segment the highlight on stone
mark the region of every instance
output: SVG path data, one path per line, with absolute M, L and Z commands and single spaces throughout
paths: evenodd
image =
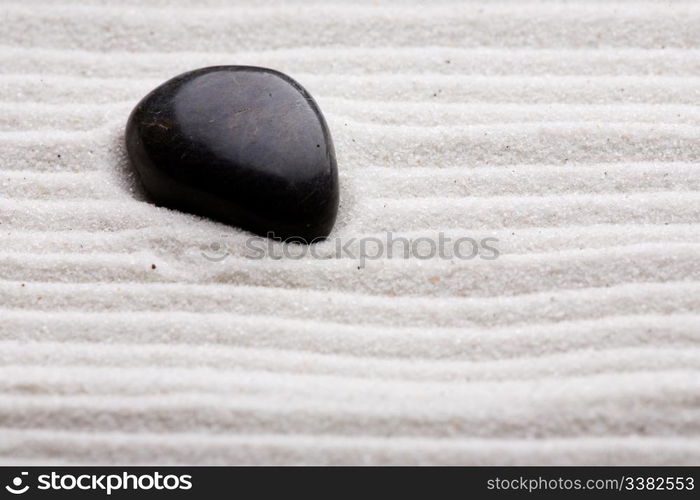
M 258 234 L 309 243 L 327 237 L 332 229 L 337 215 L 339 196 L 337 167 L 332 139 L 325 120 L 317 104 L 302 86 L 285 74 L 270 69 L 246 66 L 216 66 L 190 71 L 165 82 L 142 99 L 131 113 L 126 128 L 126 142 L 128 155 L 150 197 L 156 204 L 209 217 Z

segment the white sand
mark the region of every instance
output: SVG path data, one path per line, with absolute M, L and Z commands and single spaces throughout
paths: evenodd
M 0 462 L 55 463 L 700 463 L 700 55 L 700 5 L 694 2 L 580 1 L 443 2 L 426 6 L 416 1 L 290 2 L 271 0 L 256 3 L 178 0 L 60 3 L 4 2 L 0 13 Z M 130 108 L 152 87 L 181 71 L 214 64 L 254 64 L 284 70 L 308 88 L 324 110 L 335 140 L 342 185 L 341 211 L 333 237 L 400 236 L 498 237 L 501 256 L 495 260 L 379 259 L 361 268 L 353 258 L 335 258 L 331 242 L 318 246 L 325 259 L 245 259 L 245 233 L 187 214 L 160 209 L 144 201 L 123 154 L 123 127 Z M 201 248 L 223 241 L 231 255 L 220 263 L 203 259 Z

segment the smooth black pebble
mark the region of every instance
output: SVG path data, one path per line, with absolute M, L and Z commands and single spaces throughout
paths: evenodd
M 259 234 L 308 242 L 327 237 L 336 219 L 339 197 L 337 167 L 332 140 L 323 115 L 314 100 L 303 87 L 286 75 L 270 69 L 242 66 L 220 66 L 204 68 L 182 74 L 166 82 L 147 95 L 132 112 L 126 127 L 126 142 L 129 158 L 136 169 L 147 192 L 157 204 L 213 218 Z

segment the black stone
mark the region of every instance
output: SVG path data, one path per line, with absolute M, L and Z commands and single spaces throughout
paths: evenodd
M 332 140 L 323 115 L 314 100 L 303 87 L 286 75 L 270 69 L 241 66 L 220 66 L 199 69 L 178 76 L 164 83 L 146 96 L 131 113 L 126 128 L 126 142 L 129 158 L 136 169 L 147 192 L 157 204 L 213 218 L 259 234 L 308 242 L 328 236 L 336 219 L 339 198 L 337 168 Z

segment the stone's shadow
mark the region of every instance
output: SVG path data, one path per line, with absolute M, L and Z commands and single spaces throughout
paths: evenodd
M 100 170 L 105 174 L 105 181 L 110 184 L 124 196 L 142 202 L 160 207 L 161 205 L 147 193 L 141 181 L 139 173 L 129 159 L 126 147 L 125 136 L 125 130 L 126 121 L 129 115 L 125 114 L 112 120 L 113 125 L 110 130 L 105 163 Z M 332 238 L 339 233 L 343 233 L 352 225 L 350 218 L 353 207 L 357 205 L 358 194 L 347 172 L 340 178 L 346 182 L 339 182 L 339 202 L 338 215 L 335 226 L 329 237 Z M 201 217 L 224 231 L 228 230 L 241 231 L 245 234 L 255 235 L 236 226 L 229 225 L 218 220 L 186 212 L 181 212 L 187 216 Z
M 110 140 L 111 144 L 110 148 L 113 168 L 108 170 L 113 179 L 114 184 L 124 193 L 139 201 L 154 203 L 147 193 L 142 183 L 138 173 L 128 157 L 125 140 L 125 134 L 123 127 L 119 131 L 115 130 Z
M 126 148 L 124 131 L 115 129 L 110 140 L 108 168 L 105 168 L 105 175 L 109 177 L 109 182 L 125 195 L 135 200 L 157 206 L 161 206 L 148 195 L 134 166 L 129 160 Z M 350 215 L 357 203 L 358 194 L 354 186 L 347 173 L 341 177 L 339 184 L 339 202 L 338 215 L 335 226 L 328 238 L 332 238 L 340 232 L 345 232 L 351 224 Z M 220 221 L 201 216 L 205 219 L 214 223 L 223 230 L 229 229 L 243 232 L 252 236 L 255 234 L 230 225 Z M 201 217 L 187 212 L 183 212 L 190 216 Z

